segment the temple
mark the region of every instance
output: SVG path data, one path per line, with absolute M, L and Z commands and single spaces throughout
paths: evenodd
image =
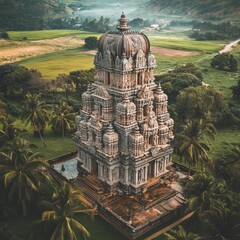
M 129 31 L 126 16 L 122 14 L 117 27 L 118 31 L 108 32 L 100 37 L 98 47 L 98 51 L 95 56 L 94 62 L 96 69 L 96 75 L 93 84 L 88 86 L 88 90 L 82 95 L 82 109 L 77 117 L 78 130 L 75 136 L 75 140 L 78 147 L 78 159 L 81 165 L 82 170 L 89 174 L 95 174 L 102 183 L 105 188 L 111 191 L 121 191 L 128 194 L 137 195 L 147 191 L 148 182 L 152 179 L 162 176 L 168 172 L 167 168 L 172 164 L 172 154 L 173 150 L 170 144 L 173 137 L 173 127 L 174 121 L 170 117 L 167 109 L 168 103 L 168 97 L 162 90 L 160 85 L 155 85 L 153 71 L 156 66 L 156 62 L 155 58 L 151 52 L 150 43 L 148 37 L 142 33 Z

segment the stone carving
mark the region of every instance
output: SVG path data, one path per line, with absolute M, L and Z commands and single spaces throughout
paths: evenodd
M 147 85 L 144 85 L 144 86 L 137 95 L 138 98 L 141 99 L 149 99 L 153 98 L 153 92 L 149 89 Z
M 103 60 L 103 65 L 101 65 L 105 68 L 111 68 L 112 66 L 112 61 L 111 52 L 108 50 L 107 49 L 104 53 Z
M 170 118 L 167 108 L 167 96 L 162 90 L 160 85 L 157 87 L 154 82 L 153 70 L 156 65 L 156 60 L 150 51 L 149 39 L 142 33 L 132 32 L 128 32 L 127 20 L 125 17 L 121 20 L 118 28 L 120 32 L 109 32 L 103 35 L 99 40 L 98 51 L 95 56 L 94 61 L 97 71 L 94 82 L 82 96 L 83 109 L 76 119 L 78 127 L 75 139 L 78 149 L 80 162 L 82 163 L 81 168 L 90 173 L 98 173 L 99 178 L 109 190 L 113 191 L 119 188 L 125 192 L 139 194 L 146 185 L 148 175 L 152 177 L 160 176 L 171 163 L 171 155 L 172 149 L 169 144 L 173 137 L 173 129 L 174 121 Z M 163 159 L 157 159 L 160 153 Z
M 109 98 L 107 99 L 111 98 L 111 96 L 108 92 L 106 88 L 102 86 L 98 86 L 94 91 L 94 94 L 100 97 L 105 98 Z
M 156 67 L 156 60 L 154 56 L 155 55 L 150 54 L 152 53 L 150 51 L 148 54 L 148 66 L 152 68 Z
M 96 54 L 94 59 L 94 63 L 96 67 L 101 67 L 102 65 L 103 60 L 101 52 L 97 52 L 97 54 Z

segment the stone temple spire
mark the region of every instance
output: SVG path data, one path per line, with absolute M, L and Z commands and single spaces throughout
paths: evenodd
M 124 12 L 122 12 L 121 18 L 119 20 L 119 25 L 117 27 L 118 30 L 122 32 L 127 31 L 131 28 L 126 24 L 128 24 L 128 20 L 125 16 Z

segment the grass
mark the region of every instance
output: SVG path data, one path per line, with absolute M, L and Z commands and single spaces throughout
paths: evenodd
M 36 137 L 34 137 L 32 132 L 29 132 L 25 134 L 25 138 L 36 145 L 37 145 L 37 148 L 33 150 L 41 154 L 41 158 L 45 160 L 46 160 L 60 156 L 70 152 L 78 150 L 77 149 L 76 144 L 70 136 L 66 136 L 65 138 L 60 137 L 62 136 L 56 135 L 49 127 L 45 129 L 43 138 L 47 146 L 45 147 L 42 142 L 40 138 Z
M 93 67 L 93 62 L 94 56 L 83 51 L 82 48 L 76 48 L 78 49 L 73 49 L 60 51 L 40 56 L 23 61 L 19 62 L 19 64 L 29 68 L 32 69 L 36 69 L 41 72 L 44 79 L 48 80 L 52 80 L 56 78 L 59 74 L 67 74 L 72 71 L 81 70 L 85 70 L 89 69 Z
M 156 58 L 157 62 L 157 66 L 155 70 L 154 69 L 155 74 L 158 74 L 169 69 L 174 68 L 174 66 L 178 65 L 179 64 L 185 64 L 190 62 L 194 62 L 196 60 L 200 58 L 198 57 L 205 56 L 204 54 L 195 55 L 183 56 L 164 56 L 160 54 L 154 54 Z
M 185 37 L 170 37 L 154 36 L 149 35 L 150 42 L 152 47 L 160 47 L 172 49 L 181 50 L 193 51 L 208 52 L 208 53 L 215 52 L 219 51 L 223 46 L 226 43 L 222 41 L 198 41 Z
M 211 141 L 210 145 L 212 150 L 210 151 L 209 155 L 214 159 L 220 158 L 224 155 L 223 154 L 229 151 L 229 143 L 239 142 L 240 140 L 240 129 L 232 129 L 228 128 L 230 129 L 224 129 L 218 130 L 218 131 L 215 137 L 215 140 Z
M 42 30 L 38 31 L 10 31 L 8 32 L 10 40 L 19 41 L 23 40 L 23 38 L 27 38 L 27 40 L 36 40 L 51 39 L 72 35 L 70 36 L 75 36 L 80 39 L 83 39 L 89 36 L 97 36 L 100 34 L 97 34 L 89 32 L 77 30 Z
M 85 216 L 80 216 L 79 220 L 84 227 L 90 232 L 91 236 L 91 240 L 127 240 L 127 238 L 122 235 L 112 227 L 105 221 L 100 217 L 95 215 L 94 220 L 92 220 Z M 37 220 L 36 217 L 31 217 L 24 218 L 17 216 L 13 218 L 12 218 L 7 221 L 8 225 L 17 236 L 23 240 L 25 240 L 29 239 L 29 236 L 32 228 L 32 224 Z M 162 240 L 167 239 L 162 236 L 160 236 L 155 239 L 158 240 Z M 142 237 L 137 240 L 143 240 L 144 238 L 143 239 Z
M 36 137 L 33 136 L 33 131 L 31 126 L 30 125 L 26 126 L 20 120 L 16 120 L 16 124 L 17 126 L 22 127 L 28 131 L 24 134 L 24 138 L 25 138 L 31 143 L 35 144 L 38 147 L 33 149 L 33 151 L 38 152 L 41 154 L 41 159 L 47 160 L 53 158 L 69 153 L 73 151 L 77 150 L 76 143 L 72 140 L 71 136 L 67 136 L 64 138 L 54 133 L 50 127 L 48 125 L 45 129 L 43 138 L 47 146 L 45 147 L 42 142 L 40 138 Z

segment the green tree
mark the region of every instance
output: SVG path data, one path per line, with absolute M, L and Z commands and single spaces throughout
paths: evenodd
M 70 72 L 70 73 L 67 77 L 67 82 L 71 83 L 72 82 L 74 83 L 76 87 L 76 91 L 79 97 L 85 90 L 86 92 L 88 84 L 93 82 L 94 77 L 95 73 L 95 69 L 91 69 L 89 70 L 83 70 Z
M 225 181 L 221 179 L 215 179 L 213 175 L 206 173 L 201 172 L 194 175 L 192 180 L 188 182 L 184 189 L 185 193 L 188 197 L 188 209 L 191 211 L 195 211 L 195 215 L 200 222 L 205 216 L 206 211 L 212 210 L 216 207 L 221 207 L 224 201 L 228 201 L 227 185 Z
M 223 178 L 227 181 L 230 188 L 235 191 L 238 192 L 240 191 L 240 144 L 238 143 L 233 143 L 229 144 L 225 143 L 227 144 L 227 149 L 228 149 L 221 158 L 217 159 L 215 167 L 215 174 L 219 177 Z
M 5 39 L 9 39 L 9 36 L 7 32 L 1 32 L 0 34 L 0 38 Z
M 20 135 L 24 130 L 15 125 L 15 120 L 11 115 L 7 114 L 0 116 L 0 122 L 2 125 L 2 131 L 0 131 L 0 138 L 3 137 L 6 139 L 4 140 L 11 140 L 16 136 Z
M 8 64 L 4 65 L 0 65 L 0 92 L 4 93 L 7 96 L 15 96 L 20 95 L 22 96 L 26 91 L 29 86 L 29 84 L 31 77 L 31 71 L 26 68 L 22 66 L 20 66 L 16 64 Z
M 205 214 L 205 217 L 203 221 L 203 236 L 210 240 L 214 240 L 218 239 L 225 240 L 238 240 L 240 237 L 240 216 L 239 212 L 236 212 L 223 206 L 221 207 L 215 208 Z
M 177 96 L 176 103 L 176 110 L 178 117 L 179 122 L 184 122 L 185 120 L 197 118 L 210 119 L 214 122 L 221 118 L 224 111 L 227 107 L 227 105 L 224 99 L 222 94 L 218 91 L 211 87 L 198 86 L 200 87 L 189 87 L 185 89 L 181 90 L 180 94 Z
M 91 36 L 86 38 L 85 39 L 85 47 L 89 49 L 96 49 L 98 44 L 98 40 L 97 37 Z
M 42 219 L 35 223 L 35 228 L 31 236 L 31 239 L 38 240 L 43 238 L 38 236 L 42 236 L 44 234 L 44 239 L 57 240 L 64 240 L 68 239 L 77 240 L 78 234 L 81 234 L 85 239 L 90 238 L 90 234 L 84 226 L 79 222 L 78 217 L 83 214 L 87 214 L 91 216 L 94 210 L 87 207 L 86 202 L 83 196 L 79 190 L 74 190 L 69 184 L 65 183 L 54 192 L 50 200 L 45 200 L 41 202 L 42 207 L 46 209 L 42 214 Z
M 29 157 L 25 156 L 20 159 L 15 157 L 13 154 L 6 154 L 1 151 L 0 164 L 0 175 L 3 179 L 5 187 L 8 193 L 8 199 L 11 201 L 18 200 L 19 203 L 21 203 L 23 216 L 27 216 L 27 207 L 26 203 L 31 201 L 32 193 L 38 191 L 42 180 L 49 180 L 48 176 L 45 170 L 50 165 L 45 161 L 36 159 L 36 155 L 34 154 Z
M 232 92 L 233 98 L 239 101 L 240 101 L 240 78 L 237 83 L 238 84 L 229 88 L 233 91 Z
M 76 113 L 74 112 L 72 107 L 65 102 L 61 101 L 56 105 L 55 104 L 53 111 L 52 110 L 52 115 L 50 123 L 54 131 L 61 134 L 63 138 L 65 137 L 66 133 L 71 132 L 72 132 L 75 127 L 75 121 Z
M 209 157 L 207 151 L 211 150 L 209 146 L 206 142 L 206 140 L 210 139 L 208 138 L 213 139 L 215 134 L 216 134 L 216 130 L 212 123 L 208 121 L 203 121 L 202 119 L 198 120 L 199 119 L 195 119 L 193 120 L 189 120 L 186 124 L 182 126 L 182 131 L 178 134 L 176 136 L 177 145 L 179 146 L 179 150 L 181 156 L 183 156 L 188 163 L 189 175 L 190 173 L 191 165 L 200 163 L 203 170 L 203 164 L 205 163 L 209 165 L 210 167 L 213 163 L 212 161 Z
M 168 73 L 156 76 L 156 82 L 161 82 L 162 87 L 165 93 L 169 95 L 169 98 L 173 103 L 180 91 L 191 86 L 194 87 L 201 86 L 202 84 L 203 77 L 201 72 L 199 68 L 194 65 L 194 64 L 189 63 L 185 65 L 180 65 L 176 67 Z
M 34 154 L 34 153 L 31 148 L 32 147 L 36 147 L 36 145 L 32 144 L 28 141 L 25 139 L 19 134 L 20 135 L 17 135 L 12 139 L 8 141 L 3 145 L 2 150 L 3 152 L 8 154 L 9 155 L 13 155 L 11 156 L 15 159 L 18 159 L 18 161 L 24 161 L 24 160 L 26 156 L 28 157 Z M 35 157 L 36 156 L 39 154 L 35 153 Z
M 40 101 L 40 95 L 28 93 L 27 95 L 26 93 L 26 100 L 23 112 L 22 113 L 22 119 L 24 119 L 26 125 L 30 124 L 33 128 L 34 134 L 36 136 L 40 136 L 41 139 L 44 144 L 45 145 L 46 145 L 42 137 L 43 137 L 43 132 L 49 118 L 48 114 L 47 107 L 44 101 Z
M 178 228 L 174 230 L 170 230 L 170 231 L 164 234 L 167 238 L 169 240 L 197 240 L 202 238 L 197 235 L 198 234 L 191 233 L 187 233 L 183 227 L 182 226 L 178 226 Z
M 219 69 L 219 70 L 228 71 L 236 72 L 238 68 L 238 62 L 235 56 L 231 54 L 227 53 L 223 53 L 215 56 L 211 61 L 211 67 Z

